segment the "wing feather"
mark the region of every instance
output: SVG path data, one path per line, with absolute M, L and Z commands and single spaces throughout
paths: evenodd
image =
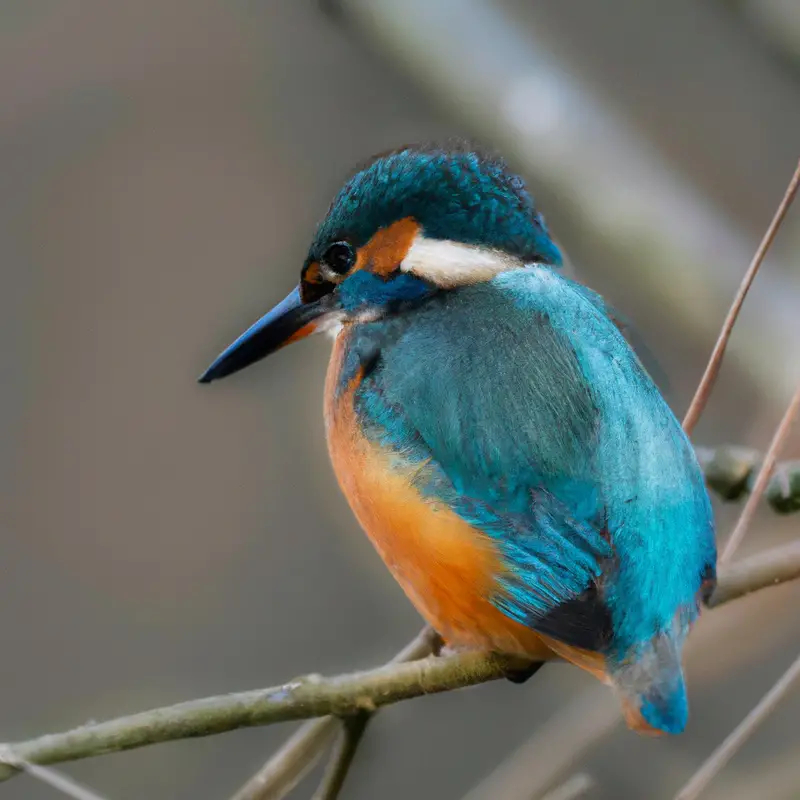
M 534 267 L 500 275 L 491 282 L 441 294 L 413 314 L 413 323 L 399 328 L 359 390 L 356 400 L 370 436 L 378 437 L 404 461 L 426 465 L 418 473 L 418 489 L 435 502 L 443 502 L 498 543 L 506 571 L 497 577 L 496 605 L 508 615 L 569 644 L 595 650 L 607 647 L 612 630 L 624 649 L 668 627 L 678 608 L 692 600 L 714 555 L 710 508 L 694 453 L 676 420 L 596 294 L 543 268 Z

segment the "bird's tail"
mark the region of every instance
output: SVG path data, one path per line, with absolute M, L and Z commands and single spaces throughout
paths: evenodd
M 558 656 L 586 670 L 615 690 L 620 699 L 624 716 L 629 727 L 636 732 L 653 735 L 676 734 L 684 730 L 688 716 L 688 702 L 681 660 L 681 651 L 686 630 L 677 630 L 661 634 L 638 648 L 622 662 L 616 663 L 610 657 L 569 646 L 557 640 L 542 636 L 547 646 Z
M 682 733 L 686 725 L 688 716 L 688 702 L 681 660 L 681 640 L 662 634 L 653 639 L 637 652 L 635 658 L 628 658 L 624 662 L 609 669 L 609 676 L 621 699 L 624 716 L 629 727 L 638 732 L 654 735 Z

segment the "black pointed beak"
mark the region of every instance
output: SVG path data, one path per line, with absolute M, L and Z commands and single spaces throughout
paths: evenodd
M 287 344 L 305 337 L 314 332 L 322 317 L 336 310 L 338 304 L 336 298 L 329 294 L 314 302 L 303 303 L 300 296 L 299 288 L 295 288 L 285 299 L 254 324 L 222 352 L 198 379 L 200 383 L 209 383 L 239 371 L 271 354 Z

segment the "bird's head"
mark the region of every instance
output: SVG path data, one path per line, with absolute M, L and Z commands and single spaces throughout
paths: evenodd
M 229 375 L 261 359 L 285 345 L 317 331 L 401 313 L 434 293 L 488 280 L 497 274 L 530 263 L 561 264 L 561 257 L 521 178 L 510 172 L 502 161 L 465 146 L 449 147 L 410 147 L 377 157 L 362 168 L 339 191 L 317 231 L 304 264 L 299 284 L 286 298 L 221 353 L 199 380 L 205 383 Z

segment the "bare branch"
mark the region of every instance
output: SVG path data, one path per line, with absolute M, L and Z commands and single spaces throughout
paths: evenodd
M 720 771 L 747 740 L 760 726 L 771 713 L 800 676 L 800 655 L 791 666 L 754 708 L 677 794 L 675 800 L 695 800 L 703 791 L 707 785 Z
M 430 657 L 414 662 L 390 664 L 376 669 L 332 678 L 305 676 L 280 686 L 190 701 L 105 722 L 87 725 L 62 733 L 52 734 L 6 746 L 9 756 L 0 767 L 0 781 L 9 778 L 17 771 L 12 764 L 21 759 L 32 763 L 49 764 L 131 749 L 157 743 L 220 733 L 240 728 L 327 715 L 347 717 L 365 712 L 372 713 L 383 706 L 428 694 L 444 692 L 502 678 L 511 666 L 520 666 L 506 657 L 474 651 L 438 657 Z M 800 543 L 794 543 L 747 560 L 731 571 L 723 569 L 720 576 L 717 601 L 712 598 L 712 605 L 719 605 L 749 592 L 800 576 Z M 773 563 L 776 568 L 774 575 L 765 571 L 765 563 Z M 751 575 L 747 563 L 755 565 Z
M 721 563 L 729 561 L 740 544 L 755 514 L 758 505 L 771 477 L 781 450 L 785 443 L 800 408 L 800 386 L 799 384 L 777 428 L 770 444 L 750 495 L 726 544 L 720 559 Z
M 372 715 L 367 713 L 363 713 L 354 717 L 343 720 L 341 729 L 328 766 L 319 787 L 312 800 L 334 800 L 338 798 L 360 742 Z
M 338 729 L 339 721 L 332 716 L 307 722 L 290 738 L 236 794 L 231 800 L 280 800 L 288 794 L 316 763 Z M 389 663 L 399 663 L 421 659 L 438 650 L 441 641 L 437 633 L 426 625 Z
M 230 800 L 281 800 L 288 795 L 316 764 L 335 737 L 339 729 L 340 721 L 334 717 L 327 716 L 304 723 L 264 765 L 236 793 Z
M 33 764 L 17 757 L 9 748 L 3 747 L 0 751 L 0 763 L 12 766 L 39 781 L 59 791 L 74 800 L 104 800 L 104 798 L 58 771 L 51 768 Z
M 714 608 L 762 589 L 800 578 L 800 540 L 784 545 L 769 549 L 721 568 L 718 584 L 707 604 L 709 608 Z
M 330 678 L 314 675 L 303 676 L 278 686 L 194 700 L 131 715 L 106 722 L 85 725 L 63 733 L 48 735 L 8 746 L 14 758 L 42 764 L 48 764 L 132 749 L 151 744 L 222 733 L 241 728 L 327 715 L 346 717 L 423 695 L 448 691 L 502 678 L 510 666 L 519 664 L 506 657 L 475 652 L 466 652 L 400 664 L 391 664 L 376 669 Z M 0 781 L 9 778 L 16 771 L 9 764 L 0 767 Z
M 800 185 L 800 161 L 799 161 L 781 202 L 760 244 L 742 281 L 723 325 L 707 366 L 683 421 L 683 427 L 687 434 L 691 435 L 705 408 L 716 381 L 730 336 L 750 287 L 792 203 Z

